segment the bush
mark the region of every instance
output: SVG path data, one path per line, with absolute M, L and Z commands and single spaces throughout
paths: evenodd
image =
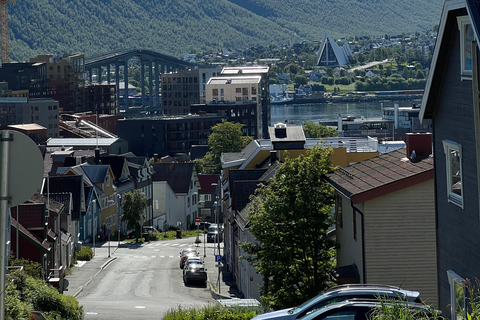
M 37 279 L 41 279 L 42 277 L 42 267 L 40 263 L 25 259 L 13 259 L 11 254 L 9 260 L 9 266 L 21 266 L 23 267 L 23 271 L 30 276 Z
M 202 320 L 206 319 L 211 320 L 249 320 L 256 316 L 259 312 L 253 308 L 225 308 L 218 305 L 211 305 L 198 309 L 192 308 L 186 309 L 182 309 L 180 306 L 176 309 L 172 309 L 166 313 L 162 320 Z
M 92 259 L 93 255 L 93 251 L 91 247 L 86 246 L 82 246 L 81 250 L 75 253 L 77 260 L 89 261 Z
M 19 270 L 15 270 L 8 275 L 5 292 L 6 302 L 6 314 L 8 319 L 31 319 L 30 315 L 34 310 L 46 313 L 49 319 L 64 319 L 79 320 L 84 318 L 83 308 L 74 297 L 61 295 L 57 290 L 40 279 L 35 279 L 24 272 Z

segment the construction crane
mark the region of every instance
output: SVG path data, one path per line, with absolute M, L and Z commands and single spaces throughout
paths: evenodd
M 8 0 L 0 0 L 0 36 L 1 56 L 1 60 L 2 64 L 9 62 L 9 41 L 8 18 Z M 15 0 L 10 0 L 11 4 Z

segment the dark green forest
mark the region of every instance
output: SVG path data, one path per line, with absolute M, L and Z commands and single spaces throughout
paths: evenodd
M 244 49 L 260 45 L 283 44 L 291 45 L 306 40 L 321 40 L 326 32 L 335 37 L 350 36 L 396 34 L 429 30 L 439 23 L 443 0 L 405 0 L 400 2 L 391 0 L 211 0 L 207 1 L 193 0 L 85 0 L 81 1 L 67 0 L 17 0 L 9 5 L 10 61 L 24 61 L 39 54 L 64 54 L 83 53 L 88 57 L 123 49 L 150 49 L 162 53 L 177 56 L 183 53 L 207 52 L 222 49 Z

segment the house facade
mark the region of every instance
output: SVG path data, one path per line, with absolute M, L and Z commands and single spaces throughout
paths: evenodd
M 480 123 L 478 43 L 479 36 L 480 10 L 477 0 L 446 0 L 444 4 L 430 70 L 420 113 L 420 119 L 431 119 L 433 123 L 436 203 L 439 307 L 447 318 L 456 319 L 466 319 L 465 279 L 474 281 L 480 276 L 480 260 L 475 253 L 480 246 L 480 190 L 479 186 L 480 158 Z
M 412 152 L 407 147 L 339 169 L 328 175 L 327 180 L 335 190 L 335 204 L 336 224 L 335 233 L 337 244 L 337 280 L 339 284 L 360 283 L 395 285 L 407 290 L 418 291 L 426 302 L 434 307 L 438 305 L 437 291 L 435 213 L 433 167 L 433 157 L 428 156 L 411 160 L 407 153 Z M 415 151 L 420 153 L 420 148 Z
M 152 164 L 154 172 L 153 177 L 153 198 L 154 214 L 159 216 L 157 224 L 161 230 L 166 226 L 174 226 L 184 230 L 189 230 L 192 225 L 195 221 L 195 218 L 199 216 L 198 204 L 199 200 L 198 188 L 199 188 L 198 178 L 193 163 L 164 163 L 158 162 Z M 163 219 L 159 218 L 164 215 Z

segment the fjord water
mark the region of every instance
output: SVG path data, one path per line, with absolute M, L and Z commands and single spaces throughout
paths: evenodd
M 327 121 L 337 121 L 339 114 L 343 117 L 352 116 L 358 119 L 380 119 L 382 116 L 382 103 L 384 108 L 393 108 L 395 103 L 398 103 L 400 107 L 412 106 L 413 104 L 420 105 L 421 100 L 409 101 L 395 101 L 390 101 L 359 102 L 325 103 L 303 104 L 281 105 L 271 105 L 271 125 L 281 122 L 293 123 L 300 126 L 305 121 L 317 123 Z

